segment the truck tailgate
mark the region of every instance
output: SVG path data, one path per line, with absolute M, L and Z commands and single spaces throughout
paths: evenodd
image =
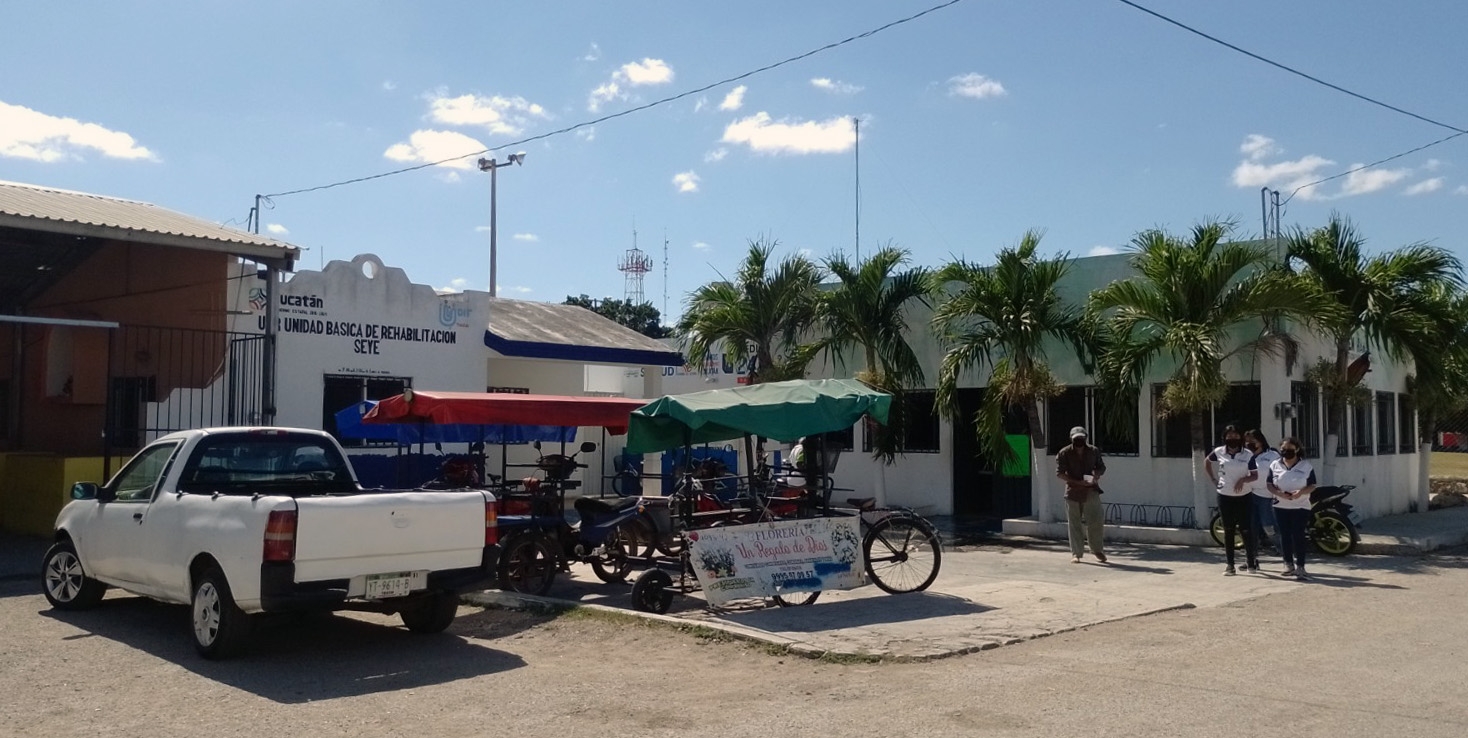
M 480 566 L 484 543 L 484 496 L 476 492 L 405 491 L 338 497 L 299 498 L 295 559 L 295 577 L 298 582 L 329 580 L 380 573 L 419 570 L 438 571 Z

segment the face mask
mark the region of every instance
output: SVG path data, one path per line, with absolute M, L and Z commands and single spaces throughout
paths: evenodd
M 1285 459 L 1292 459 L 1296 457 L 1298 452 L 1294 449 L 1282 449 L 1280 452 L 1281 457 Z
M 1232 449 L 1237 449 L 1241 447 L 1242 443 L 1241 439 L 1235 438 L 1225 439 L 1225 447 Z
M 1084 447 L 1086 444 L 1086 437 L 1078 437 L 1071 440 L 1075 447 Z

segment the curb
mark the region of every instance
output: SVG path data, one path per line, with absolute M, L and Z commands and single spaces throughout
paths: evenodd
M 715 620 L 696 620 L 542 596 L 489 590 L 461 595 L 461 601 L 475 605 L 499 607 L 518 610 L 542 608 L 564 611 L 583 609 L 626 617 L 635 617 L 679 629 L 694 627 L 713 630 L 739 640 L 782 648 L 792 654 L 814 659 L 829 657 L 847 657 L 904 663 L 931 661 L 965 655 L 1130 619 L 1197 608 L 1192 602 L 1156 608 L 1025 636 L 998 639 L 981 644 L 931 651 L 915 655 L 899 655 L 850 650 L 821 649 L 808 643 L 765 631 L 731 624 Z

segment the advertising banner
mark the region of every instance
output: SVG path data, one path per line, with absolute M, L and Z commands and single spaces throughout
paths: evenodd
M 850 589 L 863 584 L 863 566 L 858 519 L 853 516 L 780 521 L 706 529 L 689 532 L 691 564 L 709 603 L 718 606 L 735 599 L 765 597 L 790 593 Z

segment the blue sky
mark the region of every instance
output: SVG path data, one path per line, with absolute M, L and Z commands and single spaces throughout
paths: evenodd
M 664 306 L 663 240 L 668 239 L 670 313 L 690 289 L 733 269 L 751 238 L 767 237 L 817 256 L 854 248 L 856 187 L 851 117 L 861 118 L 861 249 L 891 243 L 911 249 L 917 262 L 934 266 L 955 255 L 982 261 L 1032 227 L 1046 230 L 1045 248 L 1080 255 L 1121 246 L 1140 228 L 1182 229 L 1207 216 L 1236 217 L 1242 236 L 1260 232 L 1259 189 L 1266 184 L 1284 190 L 1433 141 L 1451 133 L 1291 76 L 1109 0 L 967 0 L 862 40 L 652 109 L 523 145 L 514 142 L 690 90 L 829 44 L 936 5 L 939 0 L 723 3 L 649 2 L 201 2 L 29 3 L 8 5 L 0 63 L 0 179 L 145 200 L 214 221 L 243 223 L 254 196 L 312 187 L 489 148 L 528 152 L 524 166 L 499 172 L 500 295 L 558 301 L 570 293 L 621 297 L 624 284 L 615 264 L 634 239 L 657 260 L 644 288 L 651 302 Z M 1468 5 L 1444 0 L 1390 4 L 1352 0 L 1194 2 L 1146 0 L 1142 4 L 1273 59 L 1450 125 L 1468 128 L 1462 70 L 1468 67 Z M 432 286 L 484 289 L 488 282 L 489 176 L 463 162 L 275 200 L 262 221 L 282 238 L 308 249 L 302 266 L 369 252 Z M 1319 225 L 1336 209 L 1353 218 L 1375 249 L 1428 240 L 1468 258 L 1468 135 L 1377 168 L 1299 192 L 1285 209 L 1285 225 Z

